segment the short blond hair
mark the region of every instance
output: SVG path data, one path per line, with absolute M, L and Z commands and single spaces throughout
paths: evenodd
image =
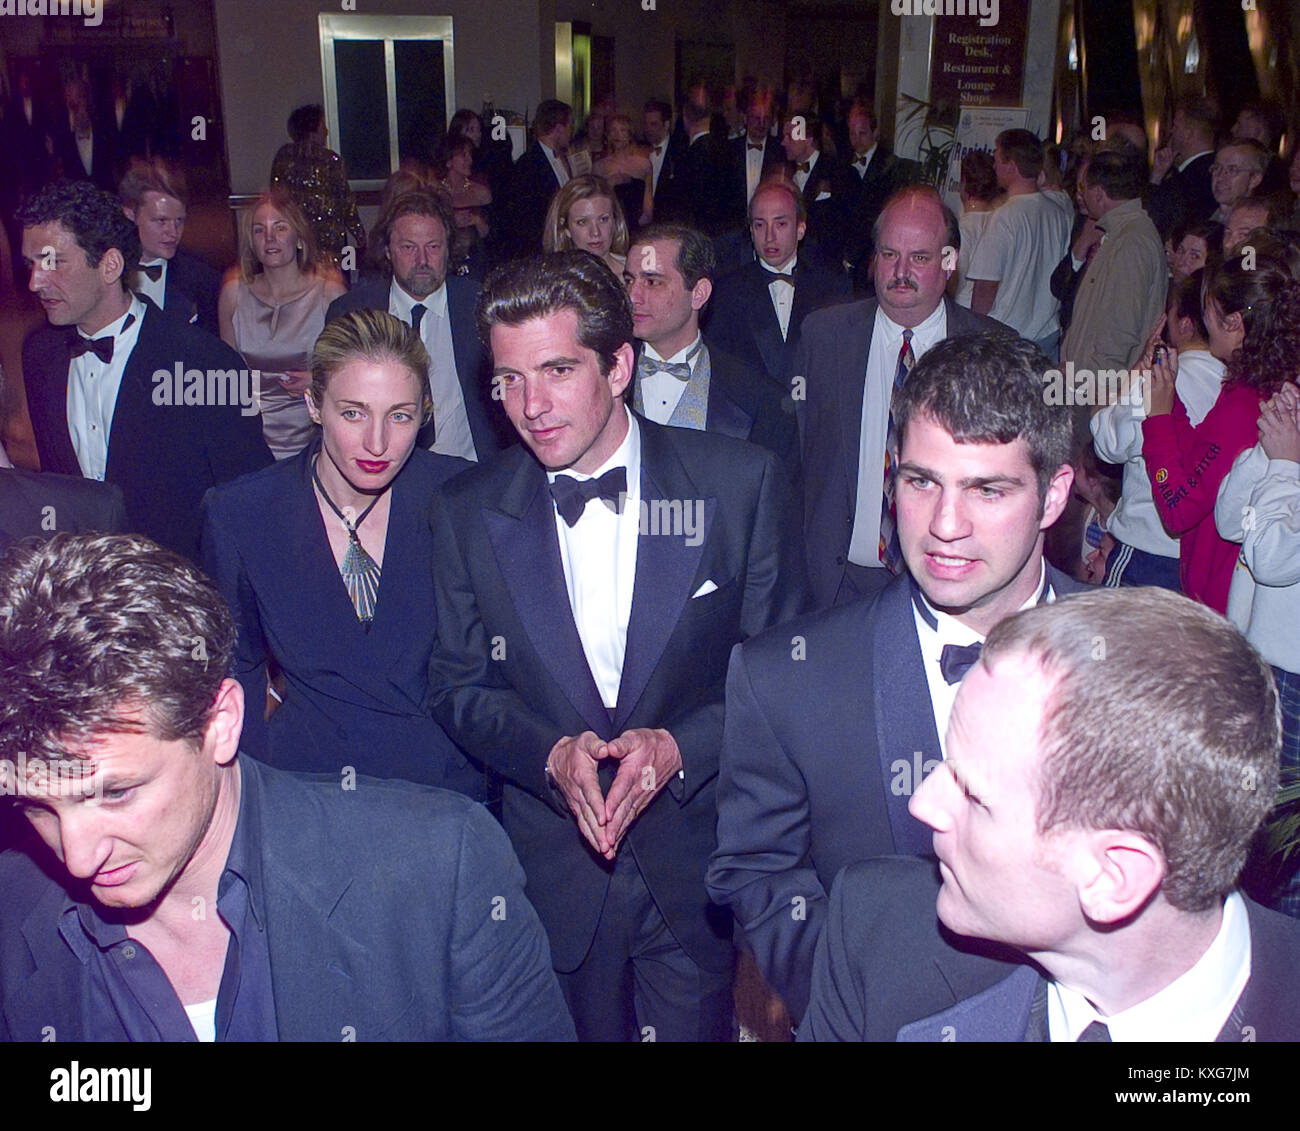
M 313 403 L 319 411 L 331 378 L 352 361 L 363 360 L 370 363 L 393 362 L 410 371 L 417 378 L 423 425 L 432 417 L 433 405 L 429 380 L 429 356 L 418 334 L 409 326 L 386 311 L 364 308 L 330 319 L 314 344 L 310 361 L 311 378 L 310 395 Z

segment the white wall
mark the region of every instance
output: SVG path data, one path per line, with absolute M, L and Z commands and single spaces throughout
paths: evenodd
M 328 5 L 312 0 L 215 0 L 218 50 L 233 193 L 255 192 L 264 187 L 275 151 L 288 139 L 285 124 L 290 111 L 300 104 L 323 101 L 318 21 L 320 11 L 343 11 L 342 2 Z M 452 16 L 457 105 L 479 110 L 487 94 L 500 106 L 530 111 L 544 95 L 538 0 L 359 0 L 357 14 Z M 548 25 L 547 33 L 553 46 L 553 32 Z

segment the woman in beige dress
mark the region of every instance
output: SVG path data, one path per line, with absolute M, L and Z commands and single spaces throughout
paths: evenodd
M 261 195 L 255 205 L 240 216 L 240 264 L 228 274 L 220 295 L 218 312 L 221 338 L 241 353 L 250 368 L 260 370 L 259 401 L 265 440 L 277 460 L 288 458 L 303 449 L 316 433 L 303 396 L 310 384 L 309 358 L 313 345 L 324 326 L 327 307 L 346 290 L 328 258 L 319 254 L 310 225 L 285 188 L 276 187 Z

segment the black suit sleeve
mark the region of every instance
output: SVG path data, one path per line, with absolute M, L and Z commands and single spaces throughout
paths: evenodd
M 220 514 L 221 504 L 211 488 L 203 497 L 200 554 L 201 568 L 217 585 L 231 610 L 238 636 L 232 674 L 244 690 L 245 713 L 240 750 L 262 761 L 269 761 L 266 716 L 269 652 L 262 626 L 257 600 L 244 568 L 237 539 Z
M 816 948 L 808 1004 L 797 1034 L 798 1042 L 859 1042 L 867 1039 L 865 1029 L 866 999 L 860 975 L 861 961 L 855 961 L 855 952 L 860 940 L 850 924 L 846 924 L 845 877 L 854 873 L 852 865 L 841 872 L 833 883 L 822 931 Z
M 502 674 L 502 661 L 491 658 L 495 644 L 488 635 L 480 615 L 478 601 L 455 522 L 441 491 L 433 501 L 431 520 L 435 538 L 434 580 L 439 628 L 429 663 L 430 708 L 434 718 L 469 754 L 565 815 L 569 812 L 545 779 L 544 766 L 555 743 L 567 735 L 555 723 L 533 710 Z
M 718 846 L 708 868 L 707 885 L 711 898 L 731 909 L 765 979 L 781 996 L 792 1016 L 798 1020 L 807 1006 L 814 949 L 826 917 L 827 895 L 811 862 L 811 814 L 807 788 L 801 772 L 774 731 L 762 704 L 770 695 L 755 693 L 744 646 L 733 649 L 726 691 L 726 712 L 718 790 Z M 774 647 L 774 641 L 764 640 L 761 648 Z
M 809 599 L 801 539 L 793 493 L 773 456 L 766 457 L 748 556 L 744 596 L 740 616 L 741 637 L 748 638 L 807 611 Z M 700 787 L 717 776 L 723 736 L 725 683 L 722 678 L 707 703 L 664 725 L 677 743 L 685 772 L 685 800 L 689 800 Z

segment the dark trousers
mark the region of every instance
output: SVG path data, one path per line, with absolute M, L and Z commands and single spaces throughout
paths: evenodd
M 621 845 L 591 949 L 581 965 L 571 973 L 557 973 L 581 1041 L 664 1041 L 685 1042 L 733 1040 L 733 970 L 711 971 L 697 966 L 677 943 L 658 909 L 642 877 L 629 843 Z

